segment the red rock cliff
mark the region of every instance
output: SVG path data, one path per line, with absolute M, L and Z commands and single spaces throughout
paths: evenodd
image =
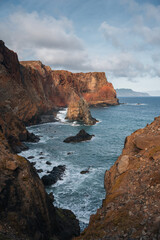
M 108 83 L 104 73 L 73 73 L 66 71 L 54 71 L 49 67 L 44 65 L 39 61 L 28 61 L 19 63 L 17 56 L 17 54 L 5 47 L 3 41 L 0 41 L 0 83 L 1 87 L 0 92 L 0 106 L 7 106 L 8 110 L 13 112 L 19 119 L 26 123 L 35 118 L 40 114 L 55 108 L 53 107 L 67 106 L 71 95 L 74 91 L 78 96 L 83 96 L 90 105 L 105 104 L 110 105 L 114 105 L 118 104 L 115 91 L 112 84 Z
M 148 240 L 155 239 L 160 239 L 160 160 L 160 117 L 157 117 L 154 122 L 143 129 L 138 130 L 126 138 L 125 145 L 122 153 L 110 170 L 105 172 L 105 180 L 104 180 L 106 192 L 106 197 L 103 203 L 102 208 L 97 211 L 96 215 L 91 215 L 89 226 L 81 235 L 78 239 L 84 240 L 109 239 L 144 239 Z
M 0 128 L 0 239 L 17 240 L 41 240 L 58 239 L 56 240 L 70 239 L 74 236 L 79 234 L 79 225 L 72 211 L 55 208 L 52 203 L 53 199 L 46 193 L 43 185 L 37 174 L 35 169 L 26 159 L 15 154 L 26 147 L 20 141 L 35 141 L 35 136 L 27 131 L 24 123 L 35 122 L 40 114 L 51 109 L 55 106 L 51 97 L 53 92 L 52 90 L 53 82 L 50 73 L 51 71 L 49 67 L 46 67 L 39 62 L 35 62 L 35 68 L 26 68 L 20 65 L 16 54 L 5 47 L 3 41 L 0 41 Z
M 74 91 L 77 95 L 82 96 L 91 104 L 103 103 L 108 104 L 118 104 L 116 94 L 111 84 L 107 82 L 104 73 L 79 73 L 75 74 L 65 71 L 52 71 L 50 67 L 44 66 L 40 61 L 32 61 L 19 63 L 17 54 L 5 47 L 4 42 L 0 40 L 0 121 L 0 239 L 24 239 L 47 240 L 51 237 L 55 239 L 71 239 L 72 236 L 78 235 L 79 231 L 78 223 L 73 214 L 69 211 L 55 208 L 52 204 L 51 200 L 44 190 L 44 187 L 33 167 L 26 159 L 20 157 L 13 153 L 21 151 L 25 147 L 20 141 L 34 141 L 35 137 L 26 130 L 25 124 L 36 123 L 40 115 L 52 110 L 56 107 L 67 106 L 69 102 L 70 96 Z

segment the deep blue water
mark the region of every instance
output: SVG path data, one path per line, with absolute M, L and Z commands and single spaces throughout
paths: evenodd
M 145 127 L 147 123 L 151 123 L 155 117 L 160 115 L 160 97 L 146 97 L 140 98 L 120 98 L 120 103 L 125 103 L 120 105 L 107 108 L 92 108 L 91 110 L 92 116 L 99 120 L 99 123 L 93 126 L 86 126 L 75 123 L 70 123 L 65 120 L 64 121 L 66 110 L 61 111 L 58 115 L 59 122 L 39 125 L 29 127 L 29 131 L 30 131 L 42 137 L 39 143 L 29 143 L 28 145 L 30 149 L 21 154 L 26 157 L 33 155 L 35 157 L 30 161 L 37 161 L 35 166 L 37 169 L 41 168 L 45 171 L 39 175 L 40 177 L 47 173 L 45 172 L 52 169 L 55 166 L 62 164 L 66 164 L 66 171 L 63 180 L 59 181 L 54 185 L 47 189 L 48 192 L 53 191 L 55 199 L 55 204 L 59 207 L 70 209 L 74 212 L 81 223 L 81 229 L 89 222 L 90 215 L 95 213 L 98 207 L 100 207 L 105 196 L 104 183 L 104 176 L 105 170 L 111 167 L 121 153 L 124 143 L 125 137 L 131 134 L 131 133 L 139 128 Z M 66 137 L 77 134 L 80 129 L 84 128 L 89 133 L 96 136 L 90 141 L 73 144 L 73 143 L 68 144 L 63 142 Z M 90 170 L 89 174 L 80 174 L 80 171 L 87 169 L 90 165 Z M 52 165 L 50 166 L 46 165 L 46 161 L 51 161 Z M 71 154 L 67 154 L 69 151 Z M 39 157 L 45 157 L 42 159 Z

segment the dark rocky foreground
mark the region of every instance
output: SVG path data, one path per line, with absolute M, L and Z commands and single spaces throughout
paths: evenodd
M 0 148 L 0 239 L 28 239 L 37 240 L 44 239 L 42 240 L 59 239 L 70 239 L 74 236 L 79 234 L 79 222 L 71 211 L 55 208 L 53 204 L 53 198 L 46 193 L 42 182 L 37 174 L 35 169 L 29 161 L 22 157 L 12 153 L 10 153 L 10 148 L 2 133 L 0 131 L 0 137 L 1 141 Z
M 65 139 L 64 141 L 65 143 L 69 143 L 73 142 L 74 143 L 84 141 L 91 140 L 94 135 L 91 135 L 87 133 L 84 129 L 81 129 L 77 135 L 73 136 L 71 136 Z

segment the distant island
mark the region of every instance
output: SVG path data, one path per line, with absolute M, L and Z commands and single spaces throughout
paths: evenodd
M 117 97 L 145 97 L 150 96 L 148 93 L 140 92 L 133 91 L 132 89 L 128 89 L 123 88 L 119 89 L 116 89 Z
M 155 91 L 151 91 L 147 92 L 151 95 L 149 96 L 160 96 L 160 90 L 153 90 Z

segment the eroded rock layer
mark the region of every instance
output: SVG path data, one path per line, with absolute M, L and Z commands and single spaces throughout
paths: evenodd
M 103 239 L 117 240 L 120 239 L 143 239 L 147 240 L 156 239 L 160 239 L 160 160 L 160 117 L 157 117 L 154 122 L 143 129 L 138 130 L 126 138 L 125 145 L 121 155 L 110 170 L 105 172 L 105 180 L 104 180 L 106 192 L 106 197 L 101 208 L 97 212 L 96 214 L 91 216 L 89 226 L 81 235 L 78 239 L 90 240 Z

